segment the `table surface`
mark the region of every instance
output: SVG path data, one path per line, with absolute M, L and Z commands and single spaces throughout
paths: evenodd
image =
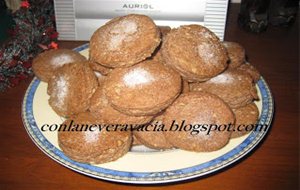
M 0 111 L 1 115 L 0 138 L 0 189 L 69 189 L 73 188 L 88 189 L 159 189 L 163 188 L 176 190 L 193 188 L 212 189 L 296 189 L 299 184 L 299 101 L 299 87 L 298 20 L 292 27 L 286 28 L 269 27 L 266 32 L 259 34 L 248 33 L 237 27 L 236 21 L 239 9 L 238 5 L 230 5 L 225 40 L 238 42 L 245 47 L 249 61 L 259 70 L 271 88 L 275 101 L 275 113 L 271 129 L 262 143 L 248 156 L 232 166 L 208 176 L 188 181 L 165 185 L 127 185 L 109 182 L 88 177 L 68 169 L 52 160 L 36 147 L 24 129 L 21 117 L 21 105 L 24 94 L 32 78 L 23 82 L 18 86 L 0 94 Z M 61 48 L 74 48 L 86 42 L 68 42 L 62 41 L 58 43 Z

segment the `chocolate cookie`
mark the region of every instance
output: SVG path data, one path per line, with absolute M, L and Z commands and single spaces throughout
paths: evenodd
M 235 131 L 232 132 L 231 137 L 232 138 L 234 138 L 242 136 L 252 131 L 246 131 L 247 124 L 248 125 L 256 125 L 259 115 L 259 111 L 257 107 L 254 103 L 252 103 L 243 107 L 235 109 L 233 109 L 233 113 L 234 113 L 236 119 L 235 126 Z M 238 126 L 240 126 L 239 129 L 239 131 L 237 130 Z
M 45 82 L 49 82 L 50 78 L 54 75 L 55 70 L 64 65 L 69 63 L 76 62 L 84 61 L 87 59 L 86 58 L 77 52 L 67 49 L 55 49 L 57 50 L 52 50 L 46 51 L 40 54 L 33 60 L 32 65 L 32 69 L 34 73 L 40 80 Z
M 117 67 L 127 67 L 135 64 L 144 60 L 152 54 L 156 48 L 160 43 L 160 34 L 158 29 L 152 20 L 152 19 L 144 15 L 131 14 L 129 15 L 115 18 L 110 21 L 103 26 L 98 29 L 92 36 L 90 42 L 90 58 L 95 61 L 102 64 L 103 66 L 116 68 Z
M 109 162 L 116 160 L 121 157 L 128 152 L 131 144 L 132 138 L 131 133 L 127 132 L 99 130 L 98 124 L 103 124 L 102 120 L 98 120 L 89 113 L 85 112 L 87 113 L 82 113 L 67 120 L 63 123 L 68 127 L 72 121 L 72 129 L 75 131 L 62 130 L 58 132 L 58 140 L 59 146 L 66 155 L 75 161 L 93 164 L 99 164 Z M 93 127 L 89 130 L 86 126 Z M 77 130 L 82 129 L 81 131 L 76 131 L 76 127 Z
M 90 101 L 91 105 L 89 109 L 94 116 L 103 120 L 107 123 L 112 124 L 129 124 L 127 125 L 134 124 L 142 124 L 150 122 L 152 120 L 153 116 L 131 116 L 120 112 L 112 107 L 109 103 L 103 91 L 103 87 L 98 87 L 98 88 L 92 97 Z
M 118 68 L 113 70 L 107 77 L 107 79 L 103 87 L 106 96 L 110 104 L 116 109 L 126 114 L 138 116 L 147 115 L 154 115 L 167 107 L 174 101 L 181 91 L 181 78 L 179 74 L 173 70 L 154 60 L 147 60 L 128 68 Z
M 245 63 L 245 49 L 239 44 L 235 42 L 230 42 L 224 41 L 223 44 L 227 51 L 230 61 L 228 67 L 230 69 L 236 68 Z
M 97 79 L 94 73 L 91 69 L 86 62 L 75 62 L 63 66 L 56 70 L 54 75 L 49 82 L 48 87 L 48 92 L 50 96 L 49 103 L 53 110 L 59 115 L 64 117 L 83 112 L 88 109 L 90 103 L 90 99 L 96 89 L 98 85 Z
M 234 116 L 231 110 L 227 104 L 217 96 L 206 92 L 190 92 L 181 95 L 166 111 L 163 117 L 163 123 L 167 126 L 169 126 L 169 130 L 165 134 L 166 140 L 175 147 L 185 150 L 200 152 L 214 151 L 220 149 L 226 145 L 230 138 L 231 132 L 227 130 L 212 130 L 208 133 L 209 126 L 207 126 L 206 130 L 201 130 L 199 125 L 228 125 L 234 123 Z M 179 131 L 180 126 L 184 127 L 180 130 Z M 176 130 L 176 125 L 178 125 Z
M 147 127 L 149 131 L 143 130 L 135 130 L 134 129 L 133 134 L 140 143 L 150 148 L 155 149 L 163 150 L 164 149 L 169 149 L 173 147 L 166 139 L 165 134 L 164 136 L 165 131 L 161 130 L 159 130 L 160 125 L 162 125 L 162 115 L 158 115 L 160 116 L 155 117 L 149 126 L 150 127 Z
M 186 79 L 191 82 L 205 81 L 217 75 L 223 71 L 227 66 L 228 57 L 226 51 L 224 47 L 216 35 L 206 28 L 202 26 L 198 25 L 186 25 L 170 31 L 163 42 L 162 49 L 162 53 L 166 63 L 172 67 L 176 70 Z
M 238 70 L 238 71 L 247 73 L 251 76 L 255 83 L 260 79 L 260 75 L 261 76 L 259 72 L 254 66 L 249 63 L 245 64 L 243 64 L 235 69 Z
M 245 73 L 232 70 L 227 70 L 227 71 L 205 82 L 199 83 L 191 83 L 190 86 L 191 91 L 204 91 L 212 93 L 218 96 L 226 102 L 232 108 L 237 108 L 242 107 L 250 103 L 255 99 L 258 99 L 257 91 L 254 83 L 252 79 L 249 75 Z

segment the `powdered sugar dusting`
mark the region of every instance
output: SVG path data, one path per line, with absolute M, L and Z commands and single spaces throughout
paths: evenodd
M 133 87 L 139 85 L 148 83 L 154 80 L 154 77 L 147 71 L 141 68 L 138 68 L 134 69 L 129 72 L 124 76 L 123 80 L 126 86 L 131 87 Z
M 57 80 L 55 90 L 56 88 L 56 92 L 55 92 L 57 100 L 56 105 L 61 108 L 63 109 L 65 107 L 64 105 L 65 99 L 67 95 L 68 91 L 68 83 L 64 76 L 59 76 Z
M 125 38 L 125 36 L 123 35 L 118 35 L 120 34 L 113 36 L 110 41 L 109 48 L 110 50 L 114 50 L 118 48 L 121 44 L 122 42 Z
M 203 44 L 198 45 L 197 49 L 198 51 L 198 55 L 206 62 L 212 62 L 211 59 L 215 57 L 214 51 L 212 46 L 211 45 L 206 43 L 201 43 Z
M 83 133 L 85 133 L 84 135 L 86 142 L 91 143 L 95 142 L 99 139 L 99 135 L 100 131 L 99 130 L 91 131 L 88 130 Z
M 122 43 L 125 40 L 131 40 L 127 38 L 131 35 L 138 31 L 137 30 L 138 26 L 137 26 L 136 22 L 128 20 L 124 20 L 113 28 L 111 31 L 112 35 L 113 34 L 110 40 L 109 48 L 110 50 L 114 50 L 118 48 Z
M 54 68 L 57 68 L 69 63 L 71 63 L 73 60 L 70 56 L 66 55 L 61 55 L 57 57 L 53 56 L 52 58 L 52 62 L 51 60 L 50 62 Z
M 231 76 L 227 74 L 221 74 L 217 76 L 211 79 L 210 78 L 210 82 L 217 83 L 231 83 L 233 80 L 232 76 Z
M 123 32 L 127 34 L 132 34 L 136 32 L 137 30 L 137 24 L 133 21 L 125 20 L 121 23 L 120 27 L 121 31 L 118 32 L 121 33 Z

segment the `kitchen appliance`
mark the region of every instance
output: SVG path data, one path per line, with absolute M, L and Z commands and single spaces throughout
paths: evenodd
M 176 27 L 189 24 L 197 24 L 204 25 L 217 34 L 220 39 L 223 40 L 227 14 L 228 0 L 135 0 L 137 1 L 129 0 L 54 0 L 57 30 L 59 33 L 59 40 L 89 40 L 94 31 L 112 18 L 132 13 L 149 15 L 154 20 L 157 25 Z

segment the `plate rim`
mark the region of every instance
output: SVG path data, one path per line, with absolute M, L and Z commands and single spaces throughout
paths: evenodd
M 34 77 L 27 89 L 22 104 L 22 120 L 27 133 L 36 146 L 41 150 L 49 157 L 60 164 L 70 169 L 85 175 L 99 179 L 116 182 L 136 184 L 150 184 L 169 183 L 191 179 L 207 175 L 208 174 L 214 173 L 236 162 L 250 153 L 262 140 L 268 132 L 271 127 L 271 125 L 274 113 L 274 100 L 269 87 L 263 77 L 261 77 L 257 84 L 259 88 L 262 98 L 262 111 L 258 122 L 268 125 L 267 131 L 259 132 L 252 131 L 248 137 L 240 144 L 228 152 L 214 159 L 191 167 L 167 171 L 151 172 L 130 172 L 120 171 L 93 166 L 101 169 L 110 171 L 110 173 L 115 173 L 122 172 L 127 173 L 126 177 L 118 175 L 110 175 L 93 171 L 88 171 L 87 169 L 78 167 L 81 165 L 87 165 L 91 166 L 93 165 L 80 163 L 72 160 L 69 162 L 61 157 L 64 154 L 49 142 L 54 148 L 52 150 L 46 149 L 48 148 L 43 142 L 46 138 L 41 133 L 39 134 L 34 133 L 33 127 L 39 128 L 38 127 L 35 122 L 32 110 L 31 109 L 32 115 L 28 114 L 28 105 L 32 106 L 36 90 L 40 83 L 40 80 Z M 88 43 L 72 49 L 79 52 L 88 48 L 89 44 Z M 236 150 L 237 152 L 220 162 L 211 165 L 209 164 L 218 159 L 220 160 Z M 210 165 L 200 170 L 196 170 L 191 172 L 179 172 L 184 171 L 205 165 L 206 164 Z M 245 147 L 238 151 L 237 148 L 239 147 L 247 141 L 248 141 Z M 55 148 L 62 153 L 59 155 L 55 155 Z M 142 174 L 149 177 L 138 177 Z M 32 102 L 27 102 L 30 101 L 28 97 L 32 98 Z M 77 166 L 73 164 L 77 162 Z

